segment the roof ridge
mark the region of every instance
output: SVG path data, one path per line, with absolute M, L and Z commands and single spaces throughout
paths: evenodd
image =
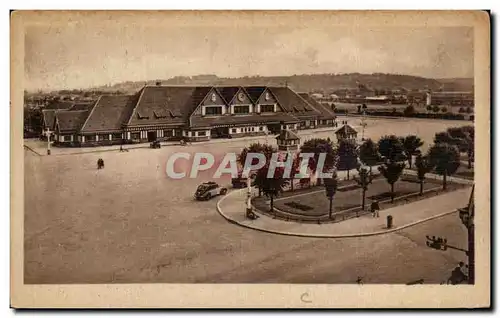
M 243 92 L 247 97 L 250 100 L 250 104 L 253 106 L 255 106 L 255 104 L 251 99 L 251 98 L 244 88 L 243 86 L 238 86 L 238 90 L 234 95 L 229 103 L 228 107 L 229 106 L 230 106 L 235 98 L 239 95 L 240 91 L 244 91 Z
M 96 102 L 93 106 L 91 110 L 90 110 L 88 115 L 82 126 L 80 127 L 79 131 L 82 131 L 85 127 L 88 121 L 95 109 L 99 103 L 103 95 L 100 95 L 97 101 Z
M 276 94 L 272 92 L 272 87 L 266 87 L 266 89 L 270 89 L 269 90 L 277 102 L 280 106 L 281 109 L 285 110 L 284 112 L 288 113 L 287 112 L 285 107 L 284 107 Z M 264 89 L 263 94 L 265 91 Z M 276 88 L 275 86 L 274 88 Z M 291 113 L 293 113 L 292 111 Z
M 224 96 L 224 94 L 222 94 L 222 92 L 218 89 L 222 87 L 212 86 L 213 87 L 211 88 L 216 90 L 223 101 L 224 103 L 225 101 L 225 106 L 230 106 L 227 104 L 229 104 L 226 100 Z M 207 94 L 208 96 L 208 93 Z
M 225 101 L 223 96 L 222 95 L 217 89 L 216 87 L 212 86 L 208 86 L 206 87 L 210 87 L 210 89 L 196 106 L 189 116 L 190 117 L 194 114 L 201 104 L 205 101 L 207 97 L 210 93 L 213 90 L 217 91 L 216 92 L 223 101 Z M 224 105 L 227 106 L 227 104 Z M 194 91 L 193 92 L 194 94 Z
M 130 125 L 132 119 L 134 114 L 135 113 L 138 106 L 145 91 L 146 87 L 148 87 L 149 86 L 145 86 L 140 90 L 140 94 L 138 91 L 139 96 L 132 111 L 130 116 L 125 125 Z
M 314 110 L 319 113 L 320 116 L 321 114 L 321 112 L 312 105 L 302 97 L 299 93 L 295 92 L 291 89 L 289 87 L 285 87 L 294 94 L 298 96 L 303 102 L 305 102 L 306 105 L 308 105 Z M 304 110 L 308 111 L 307 109 Z
M 261 93 L 256 99 L 256 105 L 257 103 L 265 92 L 265 91 L 269 89 L 269 87 L 267 86 L 261 86 L 264 87 L 263 91 Z M 274 96 L 274 93 L 273 95 L 276 99 L 277 100 L 276 96 Z

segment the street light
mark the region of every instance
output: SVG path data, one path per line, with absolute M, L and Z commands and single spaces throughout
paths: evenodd
M 462 222 L 466 227 L 468 231 L 468 253 L 467 251 L 469 270 L 469 284 L 474 284 L 475 280 L 475 241 L 474 209 L 474 187 L 473 185 L 470 197 L 468 206 L 460 209 L 458 209 L 460 218 Z
M 53 133 L 48 127 L 46 130 L 46 131 L 43 132 L 43 136 L 44 134 L 47 138 L 47 155 L 50 155 L 51 154 L 50 145 L 50 138 Z
M 247 196 L 246 201 L 247 199 L 246 206 L 246 212 L 245 214 L 247 218 L 254 220 L 258 218 L 258 216 L 253 212 L 251 202 L 252 194 L 252 190 L 251 186 L 252 180 L 255 174 L 250 172 L 247 178 Z
M 366 114 L 366 111 L 364 110 L 363 109 L 362 116 L 361 124 L 362 128 L 362 136 L 361 141 L 364 141 L 364 133 L 366 125 L 365 121 L 366 117 L 365 118 Z

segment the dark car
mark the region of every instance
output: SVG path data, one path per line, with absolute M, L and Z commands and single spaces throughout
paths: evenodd
M 220 195 L 225 195 L 227 192 L 227 188 L 221 186 L 215 182 L 206 182 L 201 184 L 200 184 L 197 189 L 194 196 L 196 200 L 209 200 L 213 197 Z
M 247 187 L 247 178 L 242 177 L 241 172 L 238 177 L 234 178 L 232 178 L 231 183 L 232 183 L 232 187 L 235 188 L 239 189 Z M 254 186 L 255 184 L 255 177 L 254 175 L 250 178 L 252 179 L 251 186 Z
M 153 141 L 152 143 L 151 141 L 150 148 L 157 149 L 161 148 L 161 145 L 159 141 Z

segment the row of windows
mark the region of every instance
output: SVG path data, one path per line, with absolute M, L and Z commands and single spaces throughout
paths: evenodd
M 260 112 L 274 112 L 274 105 L 260 105 Z
M 206 107 L 205 110 L 205 114 L 208 115 L 221 115 L 222 113 L 222 107 Z
M 214 106 L 210 107 L 205 107 L 205 115 L 222 115 L 222 107 Z M 250 113 L 250 106 L 244 105 L 233 106 L 233 113 L 236 114 L 246 114 Z M 261 105 L 260 108 L 260 112 L 274 112 L 274 105 Z
M 112 133 L 111 135 L 111 139 L 110 138 L 110 134 L 103 134 L 99 135 L 99 140 L 120 140 L 122 139 L 122 133 Z M 71 135 L 63 135 L 59 137 L 61 141 L 66 142 L 71 141 Z M 98 136 L 94 135 L 87 135 L 89 136 L 85 136 L 85 141 L 96 141 Z M 74 141 L 78 140 L 79 137 L 75 135 L 73 138 Z
M 245 128 L 240 128 L 240 132 L 244 133 L 245 132 L 257 132 L 256 127 L 243 127 Z M 232 128 L 231 133 L 238 133 L 238 129 L 236 128 Z M 264 127 L 260 126 L 262 127 L 259 127 L 258 131 L 264 131 Z

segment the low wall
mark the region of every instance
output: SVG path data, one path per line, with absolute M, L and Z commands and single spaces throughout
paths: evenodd
M 332 219 L 329 218 L 329 214 L 327 211 L 324 215 L 318 216 L 310 216 L 294 214 L 294 213 L 282 210 L 274 207 L 272 212 L 267 210 L 267 203 L 261 202 L 256 202 L 252 199 L 252 206 L 257 212 L 272 218 L 287 221 L 306 223 L 335 223 L 369 214 L 372 212 L 368 210 L 363 210 L 361 206 L 356 207 L 340 211 L 334 211 L 332 215 Z M 420 199 L 424 199 L 431 196 L 453 191 L 460 189 L 470 184 L 469 180 L 463 180 L 464 182 L 455 179 L 449 180 L 448 189 L 444 192 L 440 184 L 436 179 L 434 175 L 430 176 L 426 182 L 430 182 L 436 184 L 436 187 L 430 189 L 424 190 L 422 195 L 418 192 L 411 193 L 394 198 L 393 203 L 392 204 L 390 198 L 378 201 L 380 204 L 391 203 L 391 207 L 406 203 L 411 199 L 419 198 Z M 413 178 L 413 175 L 408 175 L 402 178 Z M 352 186 L 353 185 L 347 185 L 338 189 Z M 365 208 L 370 209 L 367 204 Z M 262 208 L 264 203 L 266 208 Z

